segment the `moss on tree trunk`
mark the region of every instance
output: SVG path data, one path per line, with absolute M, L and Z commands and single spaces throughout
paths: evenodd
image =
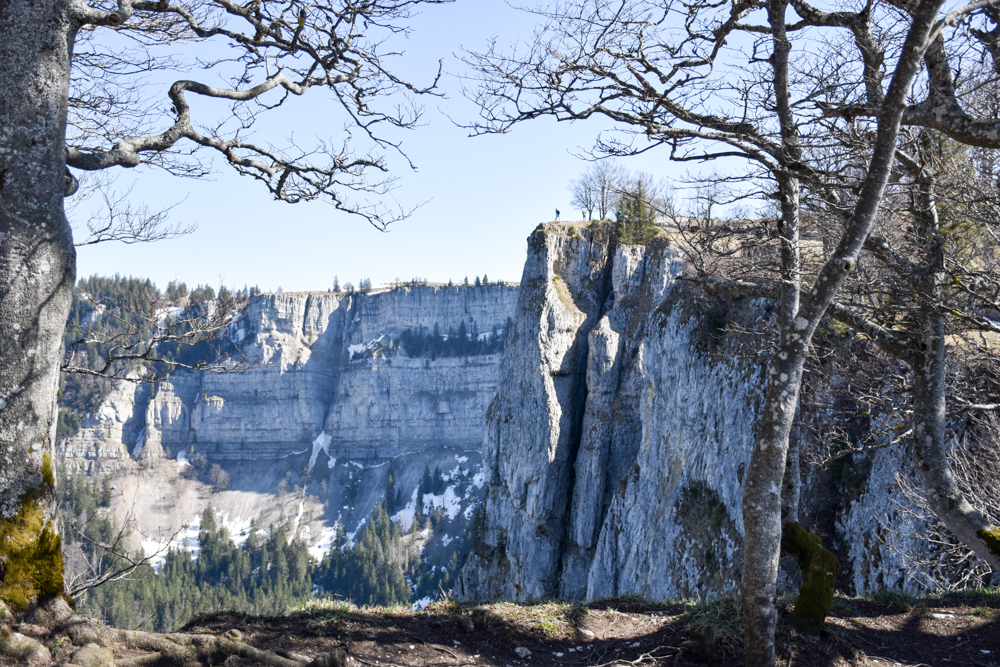
M 51 497 L 54 492 L 54 479 L 50 453 L 43 454 L 42 484 L 21 495 L 19 512 L 8 518 L 0 518 L 0 600 L 16 610 L 23 610 L 30 606 L 33 600 L 61 595 L 64 591 L 63 573 L 64 569 L 60 538 L 50 517 Z
M 803 573 L 803 581 L 796 604 L 791 616 L 791 623 L 802 632 L 816 633 L 820 630 L 831 608 L 835 584 L 841 569 L 840 563 L 834 554 L 823 546 L 819 535 L 807 531 L 797 522 L 785 524 L 783 531 L 782 550 L 795 557 Z

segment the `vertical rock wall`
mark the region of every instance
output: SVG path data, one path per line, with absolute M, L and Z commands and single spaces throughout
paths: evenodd
M 314 440 L 325 431 L 330 437 L 329 455 L 350 457 L 395 456 L 431 445 L 479 449 L 483 433 L 482 416 L 494 393 L 499 354 L 410 358 L 403 352 L 381 348 L 409 328 L 448 331 L 462 324 L 484 336 L 501 336 L 514 305 L 517 288 L 494 285 L 482 287 L 408 287 L 373 294 L 295 293 L 262 295 L 251 299 L 246 316 L 232 336 L 248 358 L 261 360 L 259 366 L 241 374 L 180 373 L 152 388 L 129 383 L 118 385 L 96 413 L 86 416 L 80 434 L 59 445 L 70 466 L 87 469 L 96 460 L 134 457 L 148 460 L 197 453 L 217 462 L 276 459 L 310 449 Z
M 547 597 L 593 599 L 632 594 L 652 599 L 710 595 L 738 591 L 742 561 L 742 483 L 754 440 L 766 360 L 766 343 L 723 330 L 728 320 L 749 329 L 765 329 L 772 315 L 766 302 L 705 295 L 677 278 L 683 270 L 683 259 L 660 239 L 646 247 L 616 246 L 606 228 L 552 224 L 540 226 L 531 237 L 512 332 L 501 361 L 498 392 L 489 410 L 482 458 L 487 489 L 483 526 L 456 584 L 456 595 L 467 598 L 529 600 Z M 918 591 L 930 578 L 912 570 L 912 557 L 934 551 L 926 539 L 928 523 L 916 517 L 912 503 L 899 489 L 899 475 L 905 475 L 905 453 L 897 446 L 859 462 L 865 478 L 848 489 L 830 470 L 808 469 L 804 475 L 802 516 L 838 551 L 846 567 L 840 586 L 859 595 L 885 587 Z M 794 565 L 781 577 L 790 586 L 796 574 Z M 820 422 L 828 416 L 810 414 L 807 419 Z
M 527 600 L 550 596 L 578 599 L 634 593 L 657 599 L 731 587 L 739 564 L 740 476 L 752 442 L 756 408 L 752 397 L 759 381 L 759 366 L 736 359 L 714 360 L 697 352 L 698 306 L 674 281 L 684 266 L 680 256 L 660 242 L 646 248 L 614 245 L 606 227 L 566 228 L 558 225 L 539 228 L 531 237 L 512 334 L 501 361 L 498 394 L 490 408 L 483 457 L 487 491 L 485 528 L 459 579 L 459 596 Z

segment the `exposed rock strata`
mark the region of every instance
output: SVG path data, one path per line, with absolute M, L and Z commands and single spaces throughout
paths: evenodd
M 424 468 L 465 471 L 451 477 L 450 487 L 462 488 L 461 499 L 439 498 L 437 503 L 450 502 L 459 534 L 483 483 L 458 480 L 477 476 L 486 409 L 495 392 L 499 353 L 436 357 L 428 353 L 414 358 L 388 344 L 408 329 L 457 330 L 461 324 L 485 338 L 501 335 L 514 308 L 516 287 L 493 285 L 480 287 L 406 287 L 372 294 L 298 293 L 270 294 L 252 298 L 245 317 L 232 334 L 248 358 L 260 358 L 261 366 L 241 374 L 181 373 L 154 386 L 119 382 L 97 411 L 85 416 L 81 430 L 57 446 L 68 471 L 112 475 L 119 516 L 133 516 L 148 553 L 191 524 L 210 501 L 233 526 L 261 516 L 266 523 L 292 516 L 298 530 L 314 544 L 328 542 L 338 518 L 351 533 L 384 497 L 390 465 L 405 504 L 411 504 Z M 220 464 L 230 477 L 230 489 L 212 494 L 205 471 L 210 464 Z M 206 461 L 196 476 L 186 461 Z
M 541 228 L 532 235 L 515 320 L 501 364 L 498 394 L 491 407 L 483 455 L 487 483 L 486 527 L 460 578 L 459 595 L 486 599 L 500 597 L 524 600 L 552 596 L 579 599 L 634 593 L 657 599 L 733 587 L 739 566 L 740 470 L 750 452 L 756 411 L 753 396 L 760 379 L 759 366 L 736 360 L 712 360 L 697 351 L 698 307 L 673 286 L 684 266 L 681 256 L 660 243 L 645 248 L 614 245 L 599 228 L 568 234 L 558 228 Z
M 461 322 L 486 334 L 502 331 L 512 311 L 517 288 L 495 285 L 469 288 L 422 287 L 400 288 L 372 295 L 304 294 L 273 294 L 252 298 L 246 317 L 233 335 L 248 357 L 261 359 L 261 367 L 236 375 L 181 373 L 151 389 L 121 382 L 95 414 L 87 415 L 79 435 L 59 445 L 72 466 L 87 467 L 88 461 L 125 458 L 136 452 L 136 458 L 149 459 L 199 453 L 214 461 L 239 461 L 276 458 L 307 449 L 324 429 L 331 437 L 331 456 L 396 456 L 431 444 L 478 450 L 483 438 L 482 416 L 495 391 L 498 354 L 412 359 L 402 352 L 387 354 L 376 343 L 391 341 L 409 327 L 455 329 Z

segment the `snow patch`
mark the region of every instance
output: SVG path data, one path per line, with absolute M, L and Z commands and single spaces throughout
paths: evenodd
M 418 489 L 415 488 L 406 506 L 398 511 L 390 517 L 391 521 L 396 522 L 406 531 L 409 531 L 413 523 L 416 507 Z
M 311 473 L 316 462 L 319 452 L 322 451 L 329 457 L 329 446 L 332 440 L 330 436 L 323 431 L 322 431 L 312 443 L 312 454 L 308 465 L 308 469 Z
M 167 543 L 148 538 L 142 540 L 141 545 L 145 554 L 150 557 L 150 565 L 157 571 L 161 568 L 169 551 L 178 551 L 185 550 L 189 552 L 193 560 L 197 560 L 200 549 L 200 543 L 199 536 L 201 517 L 196 515 L 191 522 L 184 526 Z
M 428 606 L 434 602 L 433 598 L 429 596 L 426 596 L 413 603 L 411 609 L 414 611 L 419 611 L 424 609 Z
M 185 453 L 182 449 L 176 456 L 176 460 L 180 465 L 182 467 L 190 464 Z
M 428 514 L 437 508 L 443 508 L 445 514 L 449 520 L 454 520 L 462 510 L 461 503 L 462 499 L 455 492 L 455 486 L 448 486 L 443 494 L 437 495 L 428 493 L 423 495 L 422 502 L 422 509 L 424 514 Z
M 317 542 L 308 548 L 310 554 L 317 562 L 321 561 L 324 556 L 328 554 L 336 536 L 336 526 L 324 528 Z
M 228 531 L 231 539 L 238 548 L 243 548 L 250 532 L 252 521 L 250 518 L 244 519 L 239 518 L 231 519 L 229 513 L 225 513 L 217 522 Z
M 384 333 L 377 338 L 367 343 L 361 344 L 357 344 L 348 346 L 348 354 L 352 357 L 356 354 L 371 348 L 386 338 Z

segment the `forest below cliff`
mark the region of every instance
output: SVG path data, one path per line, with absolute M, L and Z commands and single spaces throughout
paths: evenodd
M 392 485 L 386 487 L 387 501 L 377 505 L 371 518 L 355 536 L 348 536 L 340 521 L 329 549 L 318 562 L 310 555 L 308 543 L 290 535 L 291 522 L 287 520 L 266 527 L 252 521 L 246 534 L 238 536 L 219 523 L 211 504 L 203 512 L 197 535 L 191 544 L 159 554 L 129 553 L 122 547 L 131 527 L 119 525 L 107 512 L 112 492 L 108 476 L 98 481 L 82 476 L 66 476 L 63 468 L 59 490 L 64 543 L 69 571 L 77 575 L 67 583 L 79 610 L 114 627 L 129 630 L 171 632 L 196 616 L 225 610 L 262 615 L 279 615 L 313 600 L 331 599 L 363 605 L 411 605 L 418 595 L 430 599 L 449 589 L 464 556 L 457 550 L 446 567 L 424 564 L 415 541 L 438 525 L 442 513 L 416 514 L 409 530 L 390 520 L 385 505 L 394 505 Z M 433 494 L 440 483 L 440 471 L 426 472 L 420 491 Z M 472 522 L 459 543 L 469 543 Z

